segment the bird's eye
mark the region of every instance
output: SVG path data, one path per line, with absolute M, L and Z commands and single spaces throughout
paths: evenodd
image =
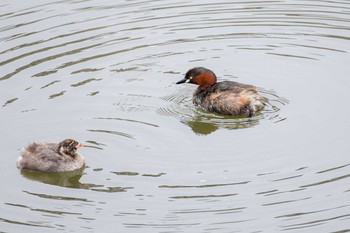
M 193 76 L 190 76 L 186 81 L 186 83 L 190 82 L 192 80 Z

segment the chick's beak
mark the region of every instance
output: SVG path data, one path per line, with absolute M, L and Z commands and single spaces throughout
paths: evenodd
M 77 143 L 79 144 L 75 147 L 78 148 L 86 146 L 85 145 L 81 143 Z

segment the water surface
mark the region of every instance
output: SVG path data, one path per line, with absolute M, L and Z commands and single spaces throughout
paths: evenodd
M 350 127 L 348 102 L 349 97 L 350 7 L 348 1 L 252 1 L 248 2 L 180 1 L 167 2 L 161 1 L 40 1 L 2 1 L 0 17 L 0 106 L 2 158 L 2 183 L 0 221 L 0 232 L 231 232 L 350 232 L 350 204 L 349 191 L 350 171 L 348 134 Z M 192 105 L 191 98 L 195 85 L 175 85 L 189 68 L 202 65 L 215 71 L 220 80 L 230 80 L 256 85 L 270 103 L 263 112 L 249 119 L 226 117 L 206 112 Z M 34 141 L 59 141 L 65 138 L 73 138 L 90 146 L 79 150 L 87 159 L 87 167 L 83 170 L 69 173 L 49 174 L 18 170 L 14 165 L 22 147 Z

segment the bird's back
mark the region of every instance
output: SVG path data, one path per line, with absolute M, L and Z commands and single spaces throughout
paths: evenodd
M 80 155 L 76 153 L 76 155 L 74 158 L 68 155 L 64 154 L 59 154 L 57 151 L 58 144 L 54 143 L 44 143 L 42 144 L 34 143 L 29 145 L 23 149 L 21 155 L 17 161 L 17 166 L 21 169 L 37 170 L 38 171 L 52 172 L 69 171 L 81 168 L 85 164 L 84 158 Z
M 198 88 L 194 95 L 194 103 L 198 105 L 211 112 L 215 112 L 221 114 L 239 116 L 237 115 L 246 116 L 251 116 L 264 107 L 266 102 L 264 98 L 260 95 L 259 95 L 255 86 L 251 85 L 228 81 L 224 81 L 215 84 L 208 88 Z

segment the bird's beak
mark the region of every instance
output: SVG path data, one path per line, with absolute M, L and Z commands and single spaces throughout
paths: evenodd
M 176 83 L 176 84 L 180 84 L 185 83 L 191 81 L 189 79 L 185 78 L 181 80 Z
M 75 147 L 78 148 L 86 146 L 85 145 L 81 143 L 77 143 L 79 144 Z

